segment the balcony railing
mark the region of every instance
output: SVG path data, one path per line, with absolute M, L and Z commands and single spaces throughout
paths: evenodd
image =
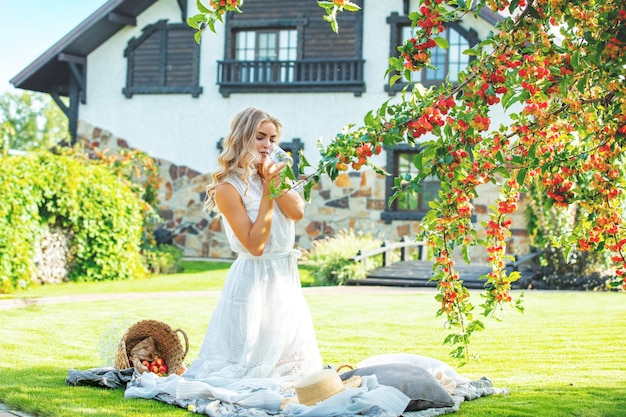
M 341 59 L 329 60 L 324 60 L 268 61 L 240 61 L 230 60 L 218 62 L 218 83 L 222 95 L 227 96 L 231 93 L 244 92 L 339 92 L 345 91 L 352 92 L 357 96 L 366 90 L 363 78 L 363 59 Z

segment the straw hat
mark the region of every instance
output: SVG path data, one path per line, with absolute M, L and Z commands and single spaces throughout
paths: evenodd
M 295 388 L 299 403 L 308 406 L 312 406 L 340 392 L 344 391 L 345 387 L 337 371 L 333 369 L 324 369 L 324 370 L 303 378 L 295 384 Z

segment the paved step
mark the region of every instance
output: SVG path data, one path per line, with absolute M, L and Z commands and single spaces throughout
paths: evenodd
M 370 285 L 389 286 L 412 287 L 436 287 L 436 282 L 430 280 L 432 276 L 433 261 L 428 261 L 415 260 L 407 261 L 397 262 L 387 266 L 374 269 L 368 273 L 367 278 L 363 279 L 354 279 L 347 282 L 348 285 Z M 456 264 L 455 269 L 460 273 L 460 278 L 464 283 L 467 288 L 476 289 L 483 289 L 486 281 L 485 277 L 491 270 L 490 266 L 483 264 Z M 536 272 L 525 270 L 521 270 L 522 278 L 521 282 L 530 281 Z

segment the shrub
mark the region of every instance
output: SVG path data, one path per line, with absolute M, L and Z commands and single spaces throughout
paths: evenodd
M 182 268 L 180 265 L 180 261 L 183 256 L 183 251 L 180 249 L 174 246 L 166 244 L 157 244 L 145 247 L 142 254 L 143 256 L 146 268 L 153 274 L 171 274 L 181 272 Z
M 607 283 L 612 278 L 608 271 L 612 270 L 606 266 L 606 261 L 602 261 L 601 254 L 593 252 L 585 252 L 577 250 L 571 251 L 568 255 L 568 259 L 564 255 L 563 248 L 550 246 L 543 252 L 542 279 L 542 283 L 536 283 L 533 287 L 542 287 L 547 289 L 564 290 L 606 290 L 608 287 Z
M 68 229 L 73 234 L 72 248 L 73 266 L 69 274 L 70 281 L 89 281 L 133 278 L 145 275 L 146 271 L 141 258 L 142 228 L 144 224 L 142 201 L 130 188 L 107 168 L 64 155 L 56 155 L 45 151 L 24 155 L 2 157 L 0 167 L 0 292 L 10 292 L 19 287 L 27 286 L 34 275 L 34 247 L 48 225 Z
M 354 229 L 340 231 L 334 236 L 312 242 L 312 250 L 306 255 L 305 265 L 309 267 L 317 285 L 342 285 L 350 279 L 364 278 L 368 269 L 361 264 L 353 262 L 350 258 L 356 256 L 359 250 L 370 250 L 381 246 L 383 240 L 373 237 L 370 233 L 364 234 L 359 232 L 355 234 Z M 374 261 L 369 267 L 379 266 L 380 262 Z
M 573 204 L 567 207 L 563 207 L 553 204 L 553 201 L 534 184 L 529 189 L 529 203 L 526 209 L 527 222 L 531 244 L 543 250 L 540 261 L 541 265 L 541 282 L 533 282 L 533 287 L 560 290 L 602 290 L 608 288 L 607 284 L 613 277 L 610 272 L 610 256 L 608 252 L 586 251 L 575 249 L 574 245 L 567 247 L 556 243 L 561 235 L 570 234 L 586 219 L 586 212 L 579 204 Z

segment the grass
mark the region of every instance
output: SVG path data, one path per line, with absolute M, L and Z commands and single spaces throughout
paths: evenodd
M 488 376 L 497 387 L 509 388 L 511 395 L 487 397 L 464 403 L 456 416 L 471 417 L 499 416 L 594 417 L 623 416 L 626 408 L 626 364 L 623 351 L 626 344 L 626 305 L 623 293 L 561 292 L 527 291 L 525 297 L 526 314 L 504 309 L 502 321 L 485 320 L 486 330 L 473 336 L 472 350 L 483 358 L 460 368 L 447 356 L 450 347 L 441 345 L 446 333 L 441 319 L 434 316 L 437 307 L 433 292 L 417 290 L 406 294 L 350 295 L 306 294 L 315 323 L 320 350 L 326 363 L 334 365 L 357 362 L 375 354 L 407 352 L 429 356 L 448 362 L 463 375 L 473 379 Z M 68 370 L 93 368 L 112 363 L 115 347 L 125 329 L 139 319 L 152 318 L 185 330 L 190 340 L 189 362 L 197 356 L 217 295 L 192 295 L 167 299 L 157 292 L 168 291 L 219 289 L 229 264 L 190 264 L 184 273 L 134 282 L 82 284 L 40 288 L 33 292 L 38 297 L 122 291 L 146 293 L 142 301 L 117 299 L 61 304 L 32 303 L 23 307 L 0 311 L 0 401 L 36 416 L 72 417 L 85 416 L 190 416 L 187 411 L 152 400 L 124 399 L 123 391 L 64 385 Z M 479 303 L 478 293 L 473 292 L 474 302 Z M 30 297 L 28 291 L 18 296 Z
M 218 262 L 210 263 L 202 261 L 182 261 L 183 272 L 171 275 L 161 275 L 148 278 L 129 281 L 107 281 L 91 283 L 68 283 L 61 285 L 44 285 L 10 294 L 0 294 L 0 299 L 34 299 L 44 297 L 49 297 L 88 294 L 137 293 L 154 293 L 172 291 L 192 291 L 221 290 L 231 262 Z M 301 266 L 300 271 L 302 286 L 307 288 L 315 283 L 309 267 Z

